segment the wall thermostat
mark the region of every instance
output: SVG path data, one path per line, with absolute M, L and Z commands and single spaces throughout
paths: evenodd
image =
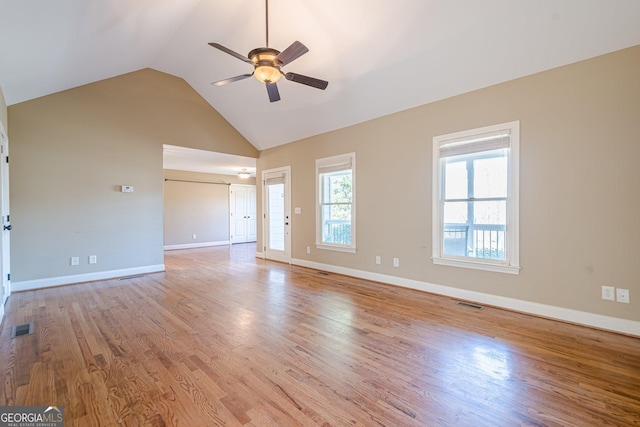
M 132 186 L 126 185 L 122 185 L 121 188 L 121 192 L 126 193 L 130 193 L 134 192 L 134 187 Z

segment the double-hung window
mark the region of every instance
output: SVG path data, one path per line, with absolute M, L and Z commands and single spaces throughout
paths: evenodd
M 355 235 L 355 153 L 341 155 L 316 160 L 316 189 L 317 199 L 316 222 L 316 248 L 350 252 L 355 252 L 356 246 Z
M 433 138 L 433 263 L 518 274 L 519 270 L 518 170 L 519 156 L 519 121 L 440 136 Z

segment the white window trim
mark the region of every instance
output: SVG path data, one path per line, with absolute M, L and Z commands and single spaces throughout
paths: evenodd
M 432 219 L 432 260 L 434 264 L 513 274 L 519 274 L 520 268 L 519 259 L 519 120 L 506 123 L 433 137 Z M 495 132 L 508 129 L 511 135 L 508 162 L 508 169 L 509 173 L 506 233 L 507 245 L 507 261 L 491 260 L 478 258 L 450 257 L 442 254 L 443 218 L 443 211 L 440 198 L 442 190 L 441 183 L 440 146 L 452 140 L 470 138 L 474 136 Z
M 318 249 L 352 253 L 356 253 L 356 159 L 355 152 L 319 159 L 316 159 L 316 240 L 315 247 Z M 340 165 L 351 163 L 352 179 L 352 195 L 351 218 L 351 232 L 352 234 L 351 245 L 322 243 L 321 205 L 320 182 L 320 169 Z

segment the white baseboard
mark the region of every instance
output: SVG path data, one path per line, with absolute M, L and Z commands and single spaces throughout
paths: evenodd
M 325 264 L 299 259 L 292 259 L 292 264 L 301 266 L 394 285 L 464 300 L 503 308 L 535 315 L 632 335 L 640 336 L 640 322 L 565 308 L 467 290 L 388 275 Z
M 265 257 L 264 252 L 256 252 L 256 258 L 260 258 L 264 259 Z
M 224 241 L 207 242 L 197 243 L 182 244 L 174 245 L 165 245 L 163 250 L 174 250 L 185 249 L 198 248 L 216 246 L 230 245 L 231 244 L 229 240 Z
M 86 282 L 111 279 L 121 277 L 160 272 L 165 271 L 165 264 L 154 265 L 139 267 L 82 274 L 73 275 L 23 281 L 11 282 L 11 292 L 31 290 L 72 284 Z

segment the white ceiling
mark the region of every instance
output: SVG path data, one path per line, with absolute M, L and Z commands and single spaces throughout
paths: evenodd
M 256 175 L 256 159 L 254 158 L 225 154 L 170 145 L 163 145 L 163 169 L 182 170 L 227 175 L 236 175 L 241 172 L 249 172 L 254 178 Z
M 281 50 L 298 39 L 311 51 L 282 69 L 330 81 L 328 88 L 322 91 L 282 79 L 279 85 L 282 101 L 269 103 L 264 85 L 251 78 L 220 87 L 212 86 L 210 82 L 250 72 L 251 66 L 206 44 L 214 41 L 242 54 L 264 45 L 264 0 L 0 0 L 0 84 L 9 105 L 99 80 L 148 67 L 183 78 L 259 150 L 265 149 L 476 89 L 634 45 L 640 44 L 640 0 L 323 0 L 270 0 L 270 45 Z

